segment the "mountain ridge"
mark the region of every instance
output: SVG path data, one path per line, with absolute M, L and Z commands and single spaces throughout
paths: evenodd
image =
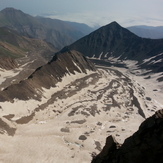
M 43 49 L 42 50 L 41 54 L 40 52 L 40 57 L 42 54 L 42 57 L 46 59 L 47 58 L 51 58 L 52 53 L 56 52 L 56 50 L 52 45 L 41 40 L 29 38 L 21 35 L 13 30 L 9 28 L 5 27 L 0 27 L 0 36 L 1 48 L 1 52 L 0 56 L 5 57 L 5 56 L 8 57 L 15 59 L 21 58 L 26 56 L 24 55 L 28 55 L 29 51 L 35 51 L 41 49 Z M 49 49 L 49 54 L 44 54 L 45 52 L 42 51 L 44 51 L 48 51 Z M 4 51 L 6 52 L 3 52 Z
M 161 55 L 163 51 L 163 39 L 148 39 L 139 37 L 131 32 L 127 29 L 120 26 L 117 22 L 114 22 L 102 27 L 88 35 L 80 39 L 69 46 L 65 47 L 63 51 L 67 49 L 73 49 L 78 51 L 84 54 L 88 57 L 92 59 L 98 59 L 104 60 L 109 62 L 109 58 L 111 61 L 113 58 L 118 62 L 122 61 L 131 60 L 137 61 L 139 66 L 143 68 L 150 69 L 155 72 L 159 71 L 163 65 L 160 61 L 161 57 L 162 59 L 162 54 L 158 59 L 157 57 L 160 53 Z M 152 57 L 156 59 L 157 64 L 154 63 L 148 64 L 143 63 L 144 60 L 152 58 Z
M 110 53 L 117 53 L 112 56 L 118 57 L 121 55 L 123 50 L 125 50 L 124 53 L 127 53 L 130 59 L 135 57 L 139 58 L 139 55 L 135 56 L 137 50 L 139 53 L 143 50 L 147 49 L 147 52 L 149 56 L 152 56 L 152 54 L 150 54 L 150 49 L 148 48 L 146 48 L 150 45 L 146 45 L 147 43 L 153 45 L 157 47 L 155 44 L 161 44 L 160 46 L 162 45 L 163 39 L 155 40 L 149 39 L 144 39 L 139 37 L 131 32 L 125 28 L 121 27 L 117 22 L 114 22 L 102 27 L 81 39 L 70 45 L 69 48 L 73 48 L 82 52 L 82 47 L 84 44 L 85 41 L 85 46 L 87 45 L 89 49 L 91 47 L 91 42 L 89 44 L 89 41 L 94 41 L 93 43 L 92 44 L 94 44 L 92 48 L 95 48 L 95 50 L 92 49 L 85 53 L 88 57 L 93 57 L 93 53 L 97 59 L 101 53 L 101 52 L 106 53 L 101 56 L 103 59 L 108 57 L 109 55 L 106 57 L 103 56 L 110 50 Z M 141 51 L 137 48 L 138 49 L 134 49 L 134 46 L 143 46 L 141 45 L 142 43 L 145 47 L 142 47 Z M 104 50 L 102 51 L 101 49 L 99 50 L 96 48 L 102 48 L 100 47 L 101 45 Z M 95 41 L 96 41 L 99 42 L 99 46 L 97 45 Z M 126 57 L 125 55 L 120 58 L 124 58 L 123 59 Z M 162 50 L 157 53 L 162 52 Z M 130 56 L 128 53 L 130 53 L 131 52 Z M 124 49 L 119 49 L 122 48 Z M 94 52 L 97 51 L 96 53 Z M 88 42 L 88 46 L 87 44 Z M 106 47 L 106 51 L 105 49 Z
M 56 53 L 53 57 L 47 64 L 37 67 L 29 76 L 18 82 L 4 88 L 0 92 L 0 120 L 1 124 L 0 129 L 0 137 L 4 140 L 2 148 L 5 152 L 1 154 L 4 162 L 11 162 L 13 159 L 16 163 L 21 160 L 27 162 L 54 162 L 54 160 L 58 162 L 85 162 L 91 159 L 90 151 L 100 152 L 105 136 L 112 133 L 121 143 L 128 134 L 132 134 L 135 129 L 142 121 L 152 113 L 158 109 L 152 102 L 156 99 L 151 99 L 146 93 L 144 88 L 138 83 L 125 74 L 113 68 L 101 68 L 97 69 L 86 57 L 108 60 L 109 57 L 118 58 L 121 60 L 127 60 L 131 59 L 136 60 L 143 64 L 152 62 L 158 57 L 159 61 L 162 55 L 160 47 L 162 43 L 162 40 L 158 46 L 151 39 L 150 44 L 146 45 L 146 39 L 142 39 L 123 28 L 115 21 L 110 24 L 105 26 L 85 37 L 79 40 L 79 44 L 73 44 L 79 51 L 75 50 L 71 45 Z M 145 55 L 137 58 L 138 51 L 144 50 L 141 54 Z M 137 50 L 135 47 L 141 39 L 144 44 L 139 45 Z M 122 158 L 126 152 L 126 148 L 122 148 Z M 128 142 L 129 146 L 134 142 L 131 137 Z M 155 44 L 154 50 L 147 46 Z M 39 45 L 35 44 L 34 49 L 38 50 Z M 142 62 L 142 59 L 147 59 L 147 56 L 152 58 Z M 161 52 L 156 56 L 152 56 L 156 52 Z M 144 54 L 146 47 L 148 54 Z M 157 131 L 152 135 L 155 135 L 161 131 Z M 32 152 L 36 154 L 30 157 Z M 126 54 L 122 55 L 125 49 Z M 151 133 L 146 133 L 150 137 Z M 136 143 L 141 141 L 136 139 Z M 128 152 L 133 150 L 127 149 Z M 34 43 L 37 40 L 33 39 Z M 121 138 L 120 133 L 123 134 Z
M 21 100 L 29 100 L 29 98 L 40 100 L 41 98 L 40 91 L 37 92 L 37 89 L 41 89 L 43 87 L 47 89 L 50 89 L 50 87 L 55 87 L 56 83 L 62 80 L 62 77 L 70 73 L 74 74 L 74 70 L 80 73 L 85 73 L 86 75 L 86 69 L 94 71 L 95 69 L 93 65 L 78 52 L 72 51 L 68 51 L 70 52 L 56 54 L 51 61 L 46 64 L 45 65 L 38 68 L 26 79 L 21 81 L 17 84 L 12 85 L 6 88 L 2 91 L 0 93 L 0 101 L 13 101 L 15 98 Z M 19 88 L 19 89 L 16 88 L 20 87 Z
M 17 31 L 18 32 L 23 35 L 30 37 L 44 40 L 53 44 L 58 50 L 80 38 L 86 34 L 76 28 L 76 27 L 65 22 L 57 19 L 53 19 L 40 17 L 34 17 L 19 10 L 12 8 L 7 8 L 0 11 L 0 26 L 7 26 L 7 27 Z
M 35 69 L 47 63 L 53 57 L 55 52 L 57 51 L 53 46 L 53 45 L 41 40 L 30 38 L 23 36 L 13 30 L 6 27 L 0 27 L 0 72 L 1 76 L 0 85 L 0 89 L 5 88 L 10 85 L 18 82 L 29 76 Z

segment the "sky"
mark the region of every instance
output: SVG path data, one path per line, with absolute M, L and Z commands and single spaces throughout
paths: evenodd
M 70 21 L 78 22 L 87 24 L 90 26 L 100 26 L 108 24 L 113 21 L 117 21 L 121 25 L 125 27 L 136 25 L 162 26 L 163 26 L 163 0 L 0 0 L 0 10 L 1 10 L 7 7 L 12 7 L 16 9 L 22 10 L 24 12 L 33 16 L 41 16 Z

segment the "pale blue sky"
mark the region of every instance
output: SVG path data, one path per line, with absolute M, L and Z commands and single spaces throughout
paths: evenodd
M 1 10 L 7 7 L 11 7 L 22 10 L 24 12 L 34 16 L 36 15 L 47 16 L 60 19 L 85 23 L 92 26 L 95 25 L 104 25 L 109 23 L 113 21 L 116 21 L 123 26 L 140 25 L 163 26 L 163 0 L 0 0 L 0 10 Z

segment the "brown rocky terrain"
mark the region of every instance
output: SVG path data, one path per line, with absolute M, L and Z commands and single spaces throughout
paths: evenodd
M 67 74 L 75 74 L 75 70 L 76 71 L 80 73 L 86 73 L 86 69 L 91 70 L 95 70 L 95 69 L 92 63 L 90 62 L 84 57 L 79 53 L 75 51 L 70 51 L 63 53 L 59 54 L 59 53 L 54 56 L 52 60 L 45 65 L 36 69 L 26 80 L 21 81 L 17 84 L 14 84 L 6 88 L 2 91 L 0 93 L 0 101 L 13 101 L 14 98 L 21 100 L 27 100 L 31 98 L 37 100 L 41 100 L 42 94 L 40 94 L 42 87 L 47 88 L 45 89 L 50 89 L 50 87 L 56 87 L 54 86 L 58 83 L 57 82 L 61 81 L 63 77 Z
M 14 59 L 5 57 L 6 58 L 2 57 L 0 59 L 0 67 L 1 69 L 10 70 L 16 68 L 18 68 L 18 64 L 17 63 Z
M 10 29 L 1 26 L 0 31 L 0 65 L 1 71 L 0 75 L 1 75 L 0 89 L 3 89 L 10 85 L 14 83 L 17 83 L 22 80 L 28 77 L 37 68 L 45 64 L 50 60 L 51 60 L 53 56 L 56 51 L 52 45 L 45 42 L 41 40 L 34 39 L 22 36 L 14 31 Z

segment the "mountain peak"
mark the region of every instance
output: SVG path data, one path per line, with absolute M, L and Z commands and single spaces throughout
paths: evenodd
M 106 26 L 101 27 L 102 30 L 106 32 L 105 33 L 106 35 L 110 35 L 110 33 L 118 34 L 119 33 L 123 34 L 127 32 L 125 28 L 124 28 L 115 21 L 111 22 L 111 23 L 106 25 Z
M 110 26 L 121 26 L 115 21 L 114 21 L 109 24 L 107 25 Z
M 14 8 L 12 8 L 8 7 L 10 8 L 6 8 L 2 10 L 1 9 L 1 13 L 5 14 L 8 13 L 19 13 L 17 12 L 22 13 L 24 13 L 20 10 L 18 10 Z
M 162 40 L 156 40 L 144 39 L 139 37 L 125 28 L 120 26 L 117 22 L 114 21 L 114 22 L 102 27 L 81 39 L 70 45 L 70 49 L 74 49 L 82 53 L 91 58 L 106 59 L 112 58 L 112 57 L 121 59 L 131 59 L 139 61 L 141 61 L 147 57 L 162 53 Z
M 133 42 L 133 40 L 141 39 L 139 37 L 132 33 L 128 30 L 122 27 L 115 21 L 103 27 L 102 27 L 81 39 L 69 46 L 72 49 L 79 51 L 89 57 L 92 57 L 99 58 L 100 55 L 100 59 L 106 59 L 111 56 L 113 55 L 116 57 L 117 57 L 124 52 L 127 54 L 128 53 L 130 53 L 130 47 L 135 45 L 128 44 Z M 87 47 L 89 48 L 84 48 Z M 123 51 L 121 50 L 124 49 Z M 124 58 L 126 57 L 125 55 Z
M 122 27 L 115 21 L 114 21 L 100 28 L 103 28 L 107 29 L 108 28 L 113 29 L 122 28 L 124 27 Z
M 13 26 L 13 24 L 28 24 L 30 19 L 32 19 L 32 16 L 29 15 L 25 13 L 20 10 L 18 10 L 14 8 L 7 8 L 3 9 L 1 12 L 0 10 L 0 14 L 3 20 L 2 23 L 2 25 L 1 24 L 0 22 L 0 26 L 6 26 L 6 25 L 9 26 Z

